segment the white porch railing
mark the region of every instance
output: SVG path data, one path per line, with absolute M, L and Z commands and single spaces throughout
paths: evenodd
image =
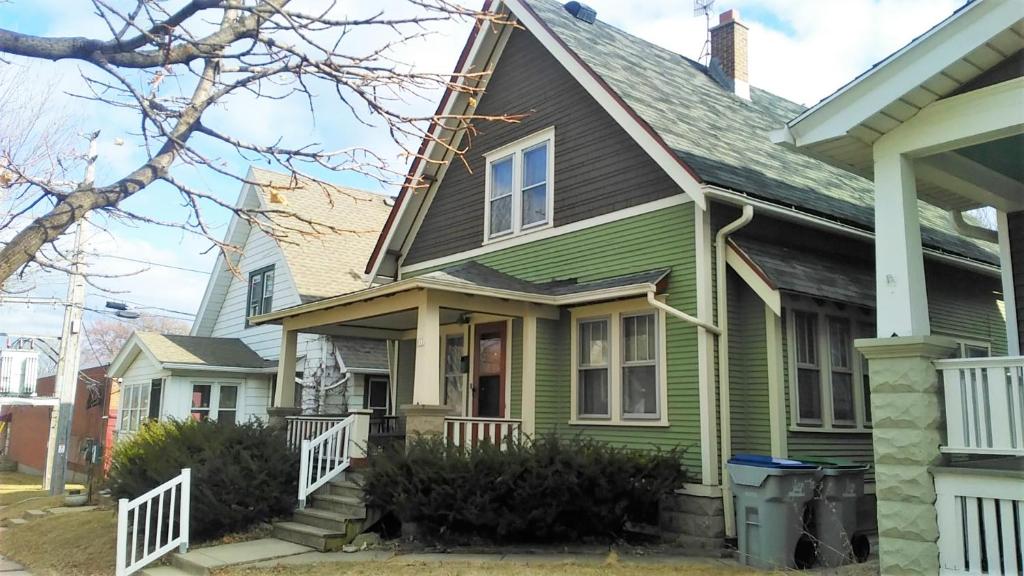
M 333 425 L 313 439 L 301 439 L 300 471 L 298 491 L 299 507 L 304 508 L 308 496 L 350 466 L 351 462 L 351 441 L 354 431 L 357 415 L 352 415 Z
M 138 571 L 176 547 L 183 553 L 187 550 L 189 542 L 190 495 L 191 475 L 189 468 L 184 468 L 180 475 L 133 500 L 119 499 L 116 550 L 116 576 L 125 576 Z
M 1024 357 L 994 357 L 967 359 L 939 360 L 934 363 L 942 375 L 946 412 L 947 446 L 943 447 L 944 452 L 1004 455 L 1024 455 Z
M 488 440 L 491 444 L 505 445 L 510 438 L 514 441 L 519 441 L 521 430 L 521 420 L 513 419 L 479 418 L 467 417 L 445 417 L 445 440 L 454 446 L 465 447 L 471 447 Z
M 318 416 L 310 415 L 292 416 L 286 417 L 287 426 L 286 433 L 289 446 L 296 449 L 300 447 L 303 440 L 310 440 L 321 435 L 329 429 L 346 419 L 350 415 L 328 415 Z
M 984 470 L 967 468 L 940 468 L 933 470 L 937 497 L 936 508 L 939 531 L 940 574 L 947 575 L 977 574 L 1017 576 L 1022 567 L 1018 561 L 1024 549 L 1024 483 L 1019 473 L 988 469 Z

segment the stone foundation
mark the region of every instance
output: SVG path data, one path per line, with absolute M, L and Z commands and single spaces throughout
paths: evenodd
M 699 495 L 684 489 L 662 499 L 659 506 L 659 527 L 666 542 L 676 544 L 697 555 L 720 556 L 723 552 L 726 537 L 723 500 L 721 495 Z

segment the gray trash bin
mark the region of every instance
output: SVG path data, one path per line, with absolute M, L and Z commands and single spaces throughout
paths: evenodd
M 814 496 L 819 476 L 819 467 L 801 462 L 754 455 L 738 455 L 729 461 L 728 468 L 735 501 L 736 526 L 741 563 L 763 569 L 796 568 L 796 555 L 797 545 L 803 533 L 803 513 L 807 504 Z
M 843 460 L 800 457 L 800 462 L 821 466 L 821 478 L 813 505 L 814 519 L 814 540 L 818 565 L 825 567 L 837 567 L 854 562 L 853 540 L 857 527 L 857 512 L 858 502 L 864 492 L 864 477 L 868 467 Z

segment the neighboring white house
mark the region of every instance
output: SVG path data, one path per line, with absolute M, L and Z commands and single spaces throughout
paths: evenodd
M 293 180 L 289 175 L 253 168 L 246 179 L 263 185 L 244 185 L 236 204 L 253 210 L 288 210 L 298 217 L 275 218 L 278 230 L 287 229 L 284 238 L 275 238 L 236 215 L 229 226 L 225 242 L 242 247 L 241 253 L 218 257 L 190 335 L 134 334 L 111 363 L 109 376 L 122 379 L 123 394 L 119 432 L 133 432 L 145 418 L 229 418 L 240 423 L 251 418 L 266 419 L 276 383 L 276 368 L 281 338 L 279 326 L 249 326 L 248 317 L 367 287 L 364 265 L 392 205 L 389 197 L 310 180 Z M 305 413 L 338 414 L 356 408 L 371 408 L 383 415 L 393 411 L 386 342 L 335 335 L 303 334 L 299 341 L 295 384 Z M 321 224 L 316 231 L 306 220 Z

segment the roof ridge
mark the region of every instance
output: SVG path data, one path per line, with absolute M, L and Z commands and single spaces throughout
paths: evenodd
M 347 192 L 356 192 L 384 199 L 393 199 L 394 197 L 384 192 L 379 192 L 351 186 L 332 183 L 322 179 L 310 177 L 302 175 L 295 175 L 299 179 L 326 186 Z M 257 166 L 249 166 L 255 172 L 262 172 L 271 175 L 284 178 L 293 178 L 292 174 Z

